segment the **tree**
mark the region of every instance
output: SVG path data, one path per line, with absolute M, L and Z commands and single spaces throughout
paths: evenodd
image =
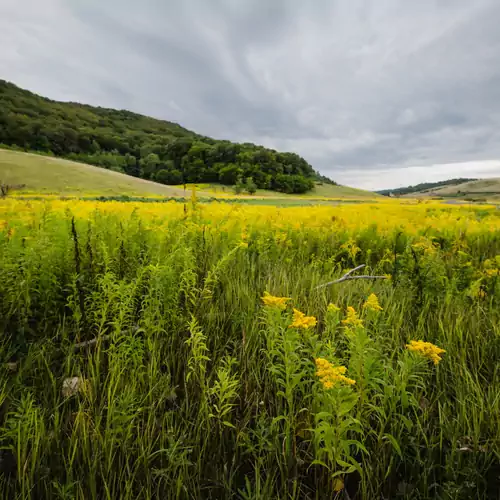
M 160 183 L 164 184 L 173 185 L 177 185 L 182 184 L 182 176 L 181 172 L 175 169 L 169 170 L 161 169 L 156 172 L 155 176 L 155 180 Z
M 245 188 L 248 193 L 252 195 L 257 191 L 257 187 L 255 183 L 254 182 L 252 177 L 247 177 L 246 180 L 245 184 Z
M 235 164 L 229 164 L 229 165 L 221 169 L 219 173 L 219 179 L 222 184 L 228 185 L 232 185 L 236 184 L 237 180 L 242 174 L 241 169 Z
M 143 174 L 147 179 L 151 178 L 152 174 L 156 171 L 160 160 L 157 154 L 153 153 L 149 153 L 146 157 L 140 160 L 140 165 L 142 169 Z

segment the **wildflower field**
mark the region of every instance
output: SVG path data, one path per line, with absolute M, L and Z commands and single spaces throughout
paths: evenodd
M 0 499 L 290 499 L 499 498 L 500 464 L 500 211 L 492 206 L 459 206 L 392 202 L 288 208 L 225 203 L 199 203 L 194 195 L 190 203 L 128 203 L 67 200 L 0 199 Z M 350 279 L 327 285 L 363 263 L 366 267 L 348 276 L 367 275 L 378 279 Z

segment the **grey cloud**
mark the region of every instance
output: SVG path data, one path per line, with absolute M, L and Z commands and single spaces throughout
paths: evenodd
M 206 135 L 241 141 L 249 141 L 301 153 L 316 169 L 343 182 L 352 182 L 352 172 L 402 171 L 417 164 L 439 170 L 438 164 L 480 161 L 500 159 L 500 32 L 497 28 L 500 6 L 498 0 L 423 0 L 419 3 L 390 0 L 345 2 L 321 0 L 309 3 L 296 0 L 179 0 L 175 1 L 89 0 L 21 0 L 0 6 L 0 33 L 2 77 L 50 97 L 128 109 L 168 119 Z M 451 169 L 443 167 L 443 176 Z

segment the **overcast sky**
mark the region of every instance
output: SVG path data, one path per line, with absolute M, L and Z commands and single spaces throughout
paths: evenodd
M 396 187 L 424 181 L 462 176 L 479 177 L 500 175 L 500 0 L 136 0 L 0 0 L 0 77 L 48 97 L 126 109 L 174 121 L 197 132 L 217 138 L 256 143 L 301 154 L 320 172 L 344 184 L 372 189 Z

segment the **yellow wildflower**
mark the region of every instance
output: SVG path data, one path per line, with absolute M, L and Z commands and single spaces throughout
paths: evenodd
M 419 341 L 412 340 L 406 347 L 409 351 L 415 352 L 433 361 L 434 364 L 436 365 L 443 359 L 439 356 L 446 351 L 429 342 Z
M 339 311 L 340 311 L 340 309 L 337 305 L 333 303 L 329 303 L 327 307 L 327 312 L 331 313 L 335 313 Z
M 347 309 L 347 315 L 345 319 L 341 321 L 345 326 L 350 327 L 363 327 L 363 321 L 357 316 L 357 312 L 356 311 L 352 306 L 348 306 Z
M 380 311 L 383 309 L 380 305 L 377 296 L 373 293 L 371 294 L 370 294 L 366 301 L 363 305 L 363 308 L 375 311 Z
M 262 300 L 265 306 L 272 308 L 276 308 L 282 310 L 286 309 L 286 302 L 292 299 L 285 297 L 279 297 L 270 295 L 266 290 L 263 297 L 261 297 Z
M 333 491 L 336 492 L 340 492 L 344 487 L 344 481 L 340 478 L 338 477 L 333 480 Z
M 499 276 L 500 272 L 499 269 L 486 269 L 485 272 L 486 276 L 490 277 Z
M 293 321 L 289 328 L 302 328 L 307 329 L 316 326 L 317 322 L 316 318 L 313 316 L 307 316 L 303 313 L 297 309 L 293 309 Z
M 329 389 L 336 385 L 339 381 L 348 385 L 353 385 L 357 382 L 344 376 L 347 369 L 343 366 L 334 367 L 329 361 L 323 358 L 317 358 L 315 361 L 316 367 L 317 369 L 316 374 L 319 378 L 324 388 Z

